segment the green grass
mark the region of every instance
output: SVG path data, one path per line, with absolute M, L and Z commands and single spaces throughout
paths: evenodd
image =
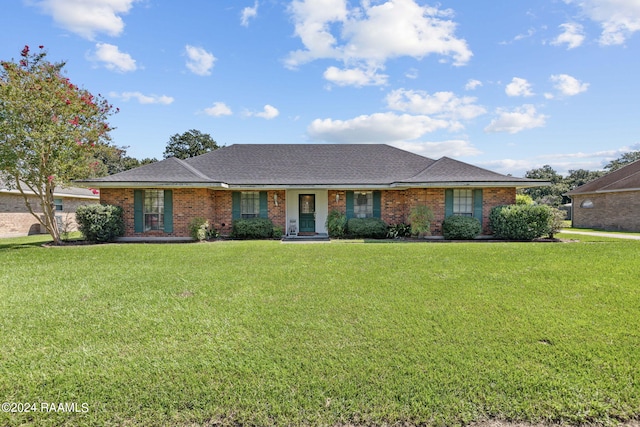
M 272 242 L 232 242 L 201 244 L 109 245 L 46 248 L 20 241 L 0 244 L 0 400 L 11 402 L 87 402 L 88 413 L 0 413 L 0 425 L 74 426 L 79 425 L 289 425 L 384 424 L 461 425 L 492 418 L 514 421 L 611 424 L 640 417 L 640 273 L 638 258 L 640 242 L 571 235 L 584 243 L 523 243 L 385 244 L 341 243 L 309 245 Z

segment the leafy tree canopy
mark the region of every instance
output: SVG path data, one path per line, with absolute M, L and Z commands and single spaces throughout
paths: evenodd
M 177 134 L 173 135 L 168 142 L 165 150 L 163 154 L 164 158 L 175 157 L 180 159 L 184 159 L 197 156 L 220 148 L 209 134 L 204 134 L 197 130 L 193 129 L 186 132 L 181 135 Z
M 100 95 L 96 96 L 70 82 L 62 73 L 65 63 L 51 63 L 46 58 L 47 54 L 41 45 L 37 53 L 32 53 L 29 47 L 25 46 L 18 61 L 0 61 L 0 173 L 6 181 L 20 191 L 30 212 L 48 231 L 56 244 L 60 244 L 60 233 L 55 221 L 53 198 L 54 187 L 69 185 L 72 180 L 85 178 L 94 175 L 98 166 L 94 152 L 101 147 L 107 146 L 110 140 L 109 132 L 112 128 L 106 120 L 114 113 L 113 107 Z M 28 194 L 34 194 L 40 203 L 32 205 Z
M 616 170 L 628 164 L 640 159 L 640 150 L 634 151 L 625 153 L 617 159 L 610 162 L 604 166 L 605 169 L 611 172 Z

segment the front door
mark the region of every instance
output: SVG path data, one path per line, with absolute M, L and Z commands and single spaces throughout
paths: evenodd
M 299 233 L 315 233 L 316 229 L 315 218 L 316 218 L 315 203 L 315 194 L 300 194 L 299 197 Z

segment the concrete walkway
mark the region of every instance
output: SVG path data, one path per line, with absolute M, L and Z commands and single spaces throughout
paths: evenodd
M 635 240 L 640 240 L 640 235 L 634 235 L 620 234 L 605 232 L 597 232 L 575 231 L 569 231 L 561 230 L 560 233 L 567 234 L 573 234 L 593 236 L 602 237 L 615 238 Z

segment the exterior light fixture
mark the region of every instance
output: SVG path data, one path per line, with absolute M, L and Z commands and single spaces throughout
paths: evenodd
M 278 206 L 278 196 L 276 192 L 273 197 L 274 199 L 275 206 Z

